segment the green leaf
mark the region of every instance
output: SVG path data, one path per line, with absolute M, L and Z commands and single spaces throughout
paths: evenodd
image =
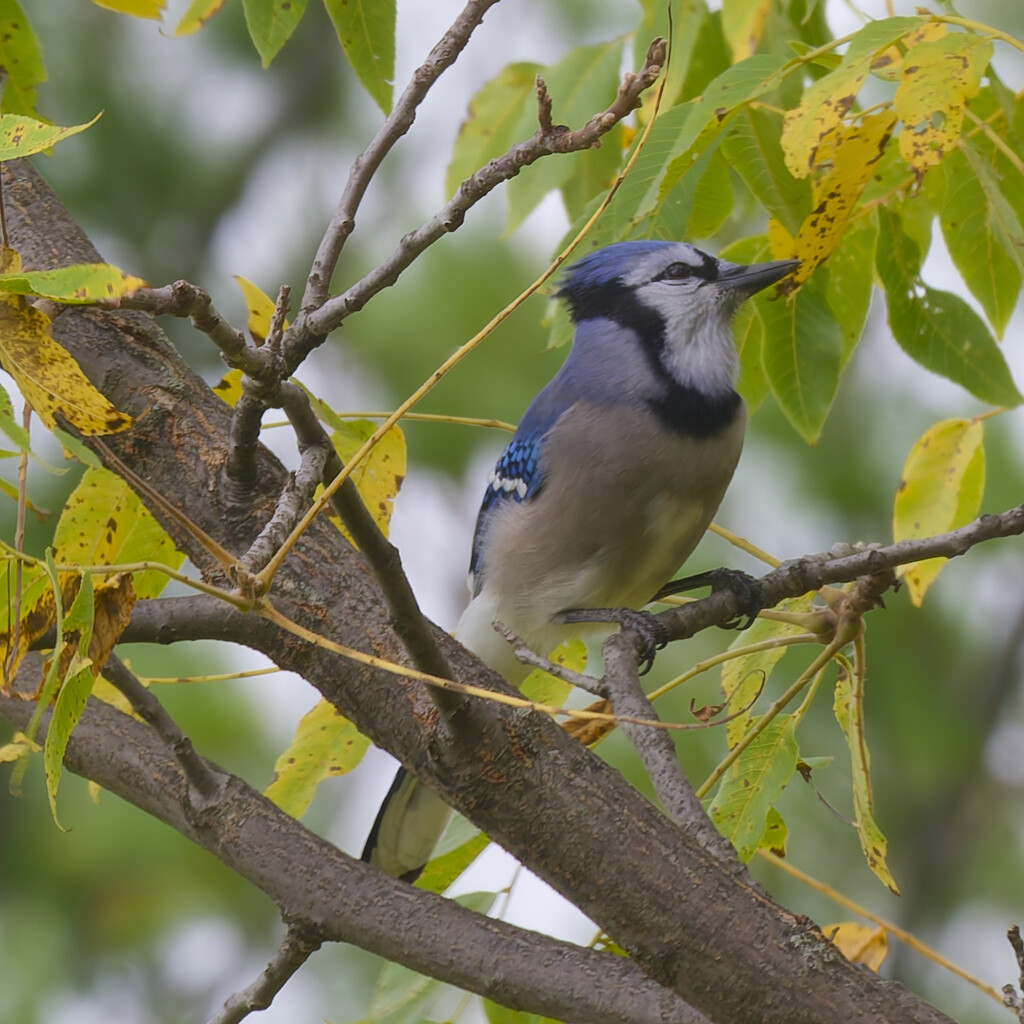
M 546 1024 L 551 1018 L 544 1018 L 539 1015 L 525 1011 L 510 1009 L 484 997 L 482 1002 L 487 1024 Z M 553 1020 L 550 1024 L 557 1024 Z
M 845 367 L 860 340 L 867 318 L 873 290 L 873 273 L 878 232 L 878 221 L 873 215 L 860 218 L 847 228 L 839 245 L 830 255 L 826 265 L 827 273 L 826 295 L 827 303 L 841 329 L 843 342 L 840 366 Z
M 922 261 L 917 245 L 903 230 L 898 213 L 883 207 L 878 207 L 880 234 L 876 254 L 876 267 L 886 293 L 889 325 L 902 348 L 922 366 L 959 384 L 982 401 L 998 406 L 1014 407 L 1022 401 L 1000 350 L 982 320 L 963 300 L 954 295 L 933 289 L 923 284 L 916 273 Z
M 768 850 L 777 856 L 784 858 L 786 854 L 786 845 L 788 838 L 788 828 L 784 820 L 775 807 L 770 807 L 766 816 L 765 828 L 757 847 Z
M 710 126 L 723 126 L 727 116 L 744 104 L 777 87 L 782 79 L 781 73 L 787 62 L 783 56 L 771 54 L 758 54 L 730 67 L 710 83 L 700 98 L 674 109 L 685 112 L 685 119 L 668 144 L 649 154 L 651 137 L 644 151 L 654 165 L 643 172 L 657 182 L 657 188 L 650 188 L 639 206 L 639 215 L 644 215 L 655 206 L 659 196 L 664 196 L 689 168 L 692 161 L 690 150 Z M 640 169 L 641 157 L 634 169 Z
M 692 67 L 702 57 L 709 14 L 705 0 L 675 0 L 671 5 L 672 22 L 670 26 L 668 16 L 670 6 L 659 0 L 640 0 L 642 19 L 634 31 L 633 66 L 637 70 L 643 65 L 650 42 L 659 37 L 669 39 L 671 30 L 670 50 L 671 58 L 663 72 L 666 76 L 662 108 L 667 111 L 678 102 Z M 716 69 L 715 74 L 729 63 L 723 58 L 722 67 Z
M 794 177 L 787 168 L 779 140 L 782 132 L 782 114 L 757 106 L 746 106 L 737 112 L 722 143 L 722 150 L 731 167 L 738 173 L 757 200 L 772 217 L 784 225 L 791 235 L 795 235 L 811 208 L 811 191 L 807 179 Z
M 0 385 L 0 430 L 22 450 L 30 449 L 30 436 L 28 431 L 14 420 L 12 402 L 6 390 Z
M 456 815 L 446 835 L 460 823 L 471 829 L 474 834 L 460 845 L 439 853 L 430 860 L 414 884 L 417 888 L 441 894 L 469 867 L 490 843 L 487 836 L 471 826 L 461 815 Z M 444 840 L 438 847 L 441 851 Z
M 0 0 L 0 64 L 8 75 L 3 86 L 1 111 L 6 114 L 36 115 L 37 86 L 46 81 L 46 75 L 42 51 L 36 36 L 17 0 Z
M 97 114 L 91 121 L 73 126 L 63 127 L 44 123 L 26 115 L 7 113 L 0 115 L 0 161 L 29 156 L 48 149 L 59 142 L 88 128 L 97 121 L 101 114 Z
M 77 631 L 79 635 L 78 645 L 67 666 L 46 733 L 43 756 L 47 791 L 54 822 L 61 828 L 57 812 L 56 799 L 65 752 L 72 732 L 80 718 L 93 685 L 94 677 L 88 655 L 95 617 L 95 601 L 91 574 L 81 575 L 78 592 L 64 621 L 65 632 Z M 55 647 L 54 661 L 60 648 Z
M 765 324 L 762 360 L 766 376 L 776 401 L 791 424 L 809 444 L 816 441 L 836 393 L 842 361 L 843 333 L 821 292 L 822 285 L 814 278 L 794 295 L 777 299 L 755 296 L 753 301 Z
M 243 0 L 243 7 L 248 31 L 262 62 L 263 68 L 267 67 L 290 37 L 300 21 L 306 6 L 306 0 Z
M 602 137 L 601 145 L 570 155 L 571 161 L 571 173 L 561 188 L 562 198 L 569 217 L 574 219 L 583 213 L 592 199 L 602 199 L 618 175 L 623 157 L 623 141 L 626 132 L 621 125 L 616 125 Z
M 317 787 L 324 779 L 345 774 L 358 765 L 369 746 L 369 739 L 360 733 L 352 722 L 337 712 L 333 705 L 322 698 L 299 722 L 292 742 L 276 761 L 273 779 L 263 794 L 285 812 L 298 819 L 303 815 L 312 801 Z
M 173 542 L 127 484 L 112 472 L 102 468 L 88 468 L 67 502 L 55 529 L 54 544 L 57 559 L 63 563 L 84 566 L 151 561 L 161 562 L 175 568 L 181 565 L 185 555 L 175 549 Z M 134 584 L 139 599 L 157 597 L 168 581 L 166 576 L 156 570 L 135 573 Z
M 766 18 L 772 5 L 770 0 L 722 0 L 722 27 L 723 33 L 731 49 L 734 61 L 742 60 L 754 54 L 758 48 Z
M 863 853 L 871 870 L 892 892 L 899 896 L 898 888 L 886 862 L 887 843 L 874 818 L 870 774 L 870 757 L 866 740 L 863 712 L 862 680 L 858 680 L 856 688 L 852 674 L 844 668 L 840 670 L 835 690 L 833 711 L 846 739 L 850 753 L 853 782 L 853 798 L 856 826 Z
M 46 271 L 22 271 L 0 274 L 0 291 L 18 294 L 38 296 L 69 304 L 92 303 L 98 300 L 114 299 L 145 286 L 146 281 L 128 274 L 116 267 L 105 263 L 77 264 Z
M 996 169 L 964 138 L 957 148 L 940 164 L 945 196 L 938 212 L 943 235 L 954 263 L 1000 338 L 1018 301 L 1024 272 L 1024 230 L 1013 207 L 1004 194 Z M 1014 189 L 1024 190 L 1024 178 L 1016 168 L 1011 168 Z
M 796 770 L 798 752 L 794 736 L 795 718 L 791 715 L 779 715 L 769 723 L 741 754 L 722 779 L 715 797 L 709 809 L 709 815 L 721 833 L 732 842 L 740 859 L 745 862 L 755 853 L 766 830 L 769 812 Z
M 905 464 L 894 503 L 893 534 L 895 541 L 920 539 L 956 529 L 974 519 L 980 510 L 984 486 L 985 464 L 983 441 L 984 429 L 982 420 L 952 419 L 934 425 L 915 442 Z M 920 607 L 925 593 L 948 560 L 935 558 L 902 566 L 899 572 L 907 581 L 913 603 Z
M 715 234 L 732 210 L 733 197 L 727 162 L 719 150 L 719 135 L 697 156 L 689 170 L 675 186 L 661 199 L 650 224 L 649 234 L 672 239 L 684 238 L 693 239 L 709 238 Z
M 762 363 L 764 331 L 764 323 L 758 308 L 750 301 L 742 305 L 734 320 L 733 331 L 740 362 L 740 368 L 737 389 L 751 413 L 757 409 L 768 394 L 769 390 Z M 771 257 L 768 239 L 762 235 L 744 238 L 730 244 L 718 253 L 721 257 L 733 262 L 745 264 L 765 261 Z
M 779 645 L 763 650 L 742 654 L 724 663 L 720 672 L 720 686 L 727 703 L 727 713 L 730 718 L 726 725 L 726 739 L 730 749 L 734 748 L 748 729 L 751 721 L 750 707 L 762 690 L 775 667 L 789 648 Z M 746 648 L 806 632 L 800 625 L 768 619 L 757 618 L 750 627 L 742 632 L 730 645 L 730 651 L 741 651 Z M 814 595 L 808 594 L 795 599 L 789 599 L 778 604 L 779 610 L 794 613 L 810 612 Z
M 515 63 L 507 66 L 493 79 L 483 85 L 470 101 L 468 115 L 460 129 L 446 174 L 445 190 L 448 196 L 454 195 L 459 184 L 491 160 L 503 154 L 517 141 L 521 141 L 515 134 L 524 119 L 524 107 L 528 105 L 535 110 L 535 79 L 543 69 L 541 65 L 530 63 Z
M 323 0 L 347 59 L 364 87 L 386 116 L 392 108 L 395 53 L 396 0 Z
M 608 43 L 577 47 L 557 64 L 541 71 L 553 102 L 552 115 L 554 123 L 578 128 L 599 110 L 611 103 L 617 92 L 622 49 L 619 40 Z M 510 232 L 519 225 L 549 192 L 562 188 L 579 168 L 581 153 L 555 159 L 545 159 L 525 168 L 509 182 L 507 191 L 509 207 L 508 228 Z M 536 130 L 536 104 L 528 102 L 514 131 L 514 138 L 529 138 Z

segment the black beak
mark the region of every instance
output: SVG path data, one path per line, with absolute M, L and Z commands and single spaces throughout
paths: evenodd
M 749 265 L 731 265 L 721 270 L 718 277 L 718 283 L 736 291 L 745 296 L 750 296 L 768 287 L 794 271 L 800 266 L 800 261 L 790 259 L 773 261 Z

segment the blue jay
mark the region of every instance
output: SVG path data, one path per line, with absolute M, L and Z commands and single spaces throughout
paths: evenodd
M 491 475 L 477 520 L 470 566 L 472 598 L 455 631 L 456 638 L 516 686 L 528 674 L 491 623 L 498 620 L 543 655 L 588 624 L 616 622 L 643 623 L 636 610 L 648 604 L 692 552 L 709 525 L 731 479 L 741 451 L 746 418 L 743 403 L 734 388 L 738 362 L 730 320 L 744 300 L 795 270 L 799 261 L 783 260 L 745 266 L 721 260 L 686 243 L 629 240 L 594 251 L 568 269 L 556 295 L 566 299 L 575 329 L 572 348 L 561 369 L 533 401 Z M 439 797 L 401 769 L 374 825 L 362 857 L 394 875 L 414 879 L 428 859 L 450 813 Z

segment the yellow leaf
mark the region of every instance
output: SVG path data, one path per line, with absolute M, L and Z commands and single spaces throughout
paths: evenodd
M 872 173 L 873 168 L 884 152 L 896 119 L 892 111 L 884 110 L 874 114 L 866 115 L 856 124 L 841 123 L 824 137 L 817 149 L 817 161 L 829 169 L 812 183 L 813 209 L 801 226 L 786 257 L 800 259 L 801 265 L 782 287 L 782 291 L 792 291 L 808 278 L 815 269 L 828 258 L 840 243 L 860 195 Z M 771 235 L 774 252 L 781 237 L 779 225 Z
M 317 785 L 326 778 L 347 773 L 359 763 L 368 748 L 369 739 L 360 733 L 352 722 L 338 713 L 330 703 L 322 699 L 300 720 L 292 744 L 276 761 L 274 778 L 264 794 L 293 817 L 300 817 L 312 801 Z
M 406 475 L 406 450 L 404 435 L 396 424 L 388 430 L 377 444 L 355 469 L 350 477 L 371 514 L 386 537 L 394 500 Z M 376 427 L 370 420 L 356 420 L 340 424 L 331 434 L 331 440 L 342 461 L 347 462 L 373 433 Z M 339 527 L 347 538 L 352 541 L 343 527 Z
M 84 474 L 78 486 L 69 498 L 56 527 L 54 537 L 55 556 L 59 562 L 85 566 L 135 562 L 146 560 L 161 562 L 176 568 L 185 557 L 175 549 L 173 542 L 131 489 L 119 476 L 103 468 L 90 468 Z M 134 574 L 134 589 L 140 598 L 156 598 L 167 582 L 167 576 L 155 571 L 145 571 Z M 103 587 L 97 584 L 97 595 Z
M 63 127 L 41 122 L 34 118 L 16 114 L 2 114 L 0 118 L 0 161 L 29 156 L 48 149 L 59 142 L 90 127 L 102 115 L 98 114 L 91 121 L 73 126 Z
M 893 45 L 877 56 L 871 66 L 871 73 L 890 82 L 899 82 L 902 75 L 904 58 L 907 51 L 923 41 L 938 39 L 946 35 L 948 31 L 947 26 L 940 22 L 927 21 L 916 30 L 905 35 L 898 43 Z
M 823 933 L 843 954 L 851 963 L 864 965 L 877 972 L 881 967 L 889 951 L 888 936 L 884 929 L 851 922 L 845 922 L 825 926 L 821 929 Z
M 226 0 L 193 0 L 176 27 L 174 35 L 179 36 L 190 34 L 196 32 L 224 6 Z
M 901 81 L 894 98 L 895 108 L 903 123 L 899 138 L 900 152 L 919 178 L 932 166 L 940 162 L 959 137 L 966 101 L 978 94 L 981 78 L 992 56 L 991 41 L 966 33 L 952 33 L 940 38 L 925 40 L 910 49 L 903 61 Z
M 243 293 L 247 306 L 248 311 L 247 326 L 254 341 L 258 345 L 262 345 L 266 339 L 269 332 L 276 304 L 258 287 L 243 277 L 236 275 L 235 279 Z M 287 320 L 283 324 L 287 328 Z
M 16 565 L 8 560 L 0 570 L 0 592 L 6 596 L 6 604 L 0 604 L 0 649 L 3 653 L 3 665 L 7 673 L 2 682 L 5 687 L 13 678 L 25 654 L 39 637 L 46 633 L 53 621 L 55 610 L 53 595 L 46 572 L 35 565 L 23 565 L 20 577 L 20 596 L 17 591 L 18 577 Z M 17 647 L 13 649 L 14 633 L 17 632 Z M 16 624 L 13 620 L 16 611 L 18 617 Z
M 243 393 L 241 382 L 243 372 L 239 369 L 233 369 L 226 374 L 212 389 L 214 393 L 233 408 Z
M 97 6 L 113 11 L 140 18 L 155 20 L 160 20 L 162 12 L 166 5 L 164 0 L 93 0 Z
M 766 18 L 771 7 L 771 0 L 722 0 L 722 30 L 731 49 L 733 62 L 738 62 L 754 54 L 760 42 Z
M 41 745 L 21 732 L 16 732 L 10 742 L 0 747 L 0 763 L 16 761 L 25 754 L 33 752 L 38 752 L 42 749 Z
M 25 304 L 16 295 L 0 299 L 0 363 L 16 382 L 22 394 L 49 429 L 58 426 L 56 416 L 61 414 L 81 433 L 88 436 L 118 432 L 131 425 L 131 418 L 117 410 L 91 383 L 71 355 L 53 340 L 50 333 L 50 319 L 40 311 Z
M 572 688 L 569 684 L 540 669 L 534 669 L 519 686 L 523 696 L 532 701 L 552 706 L 562 706 Z M 583 672 L 586 666 L 587 654 L 585 643 L 578 639 L 570 639 L 557 647 L 550 655 L 549 660 L 572 671 Z
M 887 841 L 874 818 L 873 801 L 870 773 L 870 757 L 867 744 L 863 711 L 863 677 L 859 668 L 855 675 L 842 666 L 839 672 L 834 694 L 833 713 L 843 732 L 850 752 L 855 825 L 862 850 L 869 868 L 894 894 L 899 895 L 899 890 L 887 863 Z
M 906 461 L 894 503 L 893 532 L 895 541 L 920 539 L 953 530 L 971 521 L 980 509 L 984 486 L 985 466 L 983 442 L 983 422 L 964 419 L 951 419 L 934 425 L 914 444 Z M 947 560 L 942 557 L 904 565 L 900 571 L 908 585 L 913 603 L 920 607 L 925 593 Z

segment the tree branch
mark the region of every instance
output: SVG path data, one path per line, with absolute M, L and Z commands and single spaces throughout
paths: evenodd
M 355 215 L 369 184 L 386 155 L 413 124 L 418 107 L 441 74 L 456 61 L 486 13 L 498 0 L 470 0 L 418 69 L 370 145 L 354 162 L 339 204 L 330 222 L 314 259 L 301 305 L 300 315 L 321 307 L 328 298 L 331 279 L 344 245 L 355 226 Z
M 457 230 L 472 207 L 498 185 L 518 174 L 522 168 L 548 155 L 581 151 L 592 147 L 639 103 L 639 97 L 659 78 L 667 45 L 660 38 L 651 44 L 644 67 L 636 74 L 627 74 L 613 103 L 604 111 L 595 115 L 580 129 L 571 131 L 563 126 L 541 126 L 533 137 L 513 147 L 502 156 L 491 161 L 461 184 L 452 199 L 427 222 L 405 236 L 391 256 L 343 293 L 307 310 L 306 305 L 285 337 L 285 357 L 289 373 L 293 372 L 312 348 L 381 290 L 395 283 L 400 275 L 421 253 L 445 234 Z
M 278 949 L 258 978 L 242 991 L 231 996 L 220 1010 L 209 1020 L 207 1024 L 237 1024 L 253 1012 L 268 1008 L 276 995 L 321 944 L 319 938 L 311 937 L 301 925 L 290 925 Z
M 740 863 L 731 844 L 712 824 L 682 767 L 672 737 L 666 730 L 631 723 L 628 718 L 658 719 L 657 713 L 641 687 L 635 651 L 624 644 L 606 644 L 601 648 L 606 672 L 596 692 L 611 702 L 615 714 L 629 717 L 621 722 L 621 727 L 638 753 L 659 798 L 671 818 L 691 834 L 702 847 L 718 859 L 725 868 L 751 887 L 755 884 L 744 865 Z
M 405 884 L 339 852 L 237 778 L 205 762 L 223 781 L 217 793 L 197 808 L 189 798 L 189 781 L 156 733 L 111 707 L 91 698 L 68 744 L 65 765 L 171 826 L 264 891 L 278 905 L 283 918 L 302 930 L 302 944 L 310 948 L 322 941 L 350 942 L 410 968 L 511 1006 L 558 1019 L 586 1020 L 590 1024 L 658 1024 L 668 1020 L 685 1024 L 708 1024 L 704 1018 L 648 976 L 631 960 L 578 947 L 468 911 L 454 902 Z M 21 728 L 28 722 L 35 705 L 23 695 L 33 688 L 40 669 L 39 658 L 29 657 L 18 672 L 14 696 L 0 696 L 0 715 Z M 281 965 L 270 973 L 282 984 L 289 956 L 279 954 Z
M 468 727 L 453 744 L 421 687 L 283 632 L 264 619 L 237 614 L 227 619 L 223 639 L 237 638 L 303 676 L 377 744 L 395 754 L 417 775 L 605 930 L 649 975 L 721 1024 L 768 1020 L 812 1024 L 827 1020 L 884 1019 L 897 1024 L 949 1021 L 917 997 L 844 961 L 807 919 L 798 918 L 738 880 L 607 766 L 545 717 L 478 700 L 466 704 Z M 108 448 L 201 529 L 232 549 L 245 547 L 271 515 L 284 482 L 284 469 L 262 446 L 251 504 L 243 510 L 225 502 L 218 483 L 231 412 L 179 358 L 153 322 L 135 313 L 68 309 L 52 320 L 52 333 L 114 405 L 134 417 L 131 427 L 106 439 Z M 227 866 L 304 910 L 294 917 L 319 922 L 329 906 L 355 912 L 351 923 L 361 945 L 382 947 L 402 935 L 401 962 L 422 969 L 438 934 L 452 935 L 440 920 L 410 909 L 436 906 L 399 882 L 390 888 L 369 867 L 353 864 L 304 830 L 275 833 L 248 828 L 266 809 L 258 796 L 229 785 L 220 819 L 182 820 L 180 795 L 168 806 L 167 787 L 185 785 L 174 761 L 169 778 L 144 769 L 116 779 L 122 715 L 114 719 L 85 716 L 71 738 L 70 752 L 90 720 L 99 727 L 98 781 L 191 835 L 204 834 Z M 275 577 L 274 602 L 289 618 L 343 646 L 401 661 L 404 656 L 371 571 L 329 522 L 318 520 L 306 531 Z M 24 163 L 0 165 L 11 234 L 26 267 L 41 269 L 94 258 L 87 242 L 46 187 Z M 474 991 L 503 989 L 505 974 L 523 963 L 484 944 L 498 922 L 479 923 L 470 915 L 464 954 L 446 955 L 445 977 Z M 507 685 L 439 629 L 434 633 L 457 679 L 509 693 Z M 155 512 L 187 554 L 202 555 L 199 543 L 157 508 Z M 540 949 L 559 957 L 563 948 L 530 935 L 523 954 Z M 4 717 L 25 716 L 25 701 L 0 704 Z M 582 983 L 608 993 L 604 978 L 581 974 Z M 839 579 L 842 560 L 821 569 Z M 409 933 L 409 921 L 438 927 Z M 365 902 L 368 891 L 384 902 Z
M 979 543 L 1024 534 L 1024 503 L 998 514 L 984 514 L 962 528 L 932 537 L 902 541 L 886 546 L 870 546 L 851 554 L 844 550 L 838 554 L 826 552 L 788 561 L 758 579 L 763 588 L 764 608 L 774 607 L 786 598 L 793 598 L 833 583 L 843 583 L 932 557 L 952 558 L 964 554 Z M 660 614 L 672 640 L 685 639 L 713 625 L 723 625 L 741 614 L 739 599 L 732 591 L 723 589 L 705 598 Z

